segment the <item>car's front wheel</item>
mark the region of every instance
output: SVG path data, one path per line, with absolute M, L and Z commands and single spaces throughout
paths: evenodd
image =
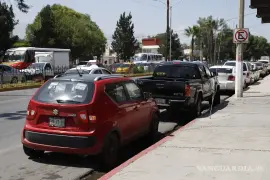
M 32 149 L 25 146 L 23 146 L 24 153 L 31 158 L 38 158 L 42 156 L 43 156 L 44 152 L 44 151 Z

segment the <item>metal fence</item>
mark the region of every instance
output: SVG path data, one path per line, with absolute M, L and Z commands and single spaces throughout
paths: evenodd
M 21 70 L 19 70 L 6 66 L 2 66 L 2 68 L 0 64 L 0 91 L 4 89 L 11 89 L 20 87 L 37 86 L 42 84 L 49 79 L 59 74 L 65 73 L 69 68 L 70 67 L 58 67 L 46 69 L 47 68 L 29 68 Z M 152 73 L 155 67 L 156 66 L 150 65 L 145 65 L 141 64 L 139 65 L 135 65 L 131 66 L 129 70 L 120 74 L 130 74 L 128 75 L 136 74 L 137 76 L 141 74 L 142 76 L 148 73 Z M 115 73 L 119 74 L 121 73 L 113 72 L 111 73 Z

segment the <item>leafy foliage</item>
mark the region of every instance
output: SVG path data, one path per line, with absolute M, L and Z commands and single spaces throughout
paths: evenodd
M 174 33 L 172 29 L 171 32 L 172 45 L 171 43 L 172 50 L 172 60 L 175 59 L 180 59 L 178 58 L 182 56 L 182 49 L 181 45 L 180 40 L 177 33 Z M 160 39 L 161 43 L 160 47 L 159 52 L 165 56 L 166 52 L 167 40 L 167 34 L 165 33 L 160 33 L 162 34 L 158 34 L 154 37 Z
M 206 60 L 208 60 L 210 64 L 215 64 L 218 60 L 222 60 L 235 59 L 236 55 L 235 53 L 236 49 L 236 45 L 233 42 L 233 30 L 228 27 L 228 25 L 224 19 L 215 19 L 211 16 L 204 18 L 199 18 L 196 25 L 189 27 L 185 30 L 185 35 L 191 38 L 191 42 L 190 46 L 192 50 L 196 49 L 201 51 Z M 249 44 L 245 45 L 244 58 L 245 60 L 249 60 L 253 58 L 258 59 L 263 55 L 269 56 L 270 50 L 270 46 L 266 39 L 262 37 L 255 36 L 251 34 Z
M 0 36 L 0 54 L 3 54 L 4 51 L 9 48 L 13 46 L 11 45 L 18 40 L 18 37 L 16 36 L 12 36 L 12 32 L 17 24 L 18 22 L 19 21 L 15 20 L 15 17 L 12 6 L 9 6 L 5 3 L 0 2 L 0 27 L 1 31 Z
M 121 14 L 119 19 L 117 22 L 115 31 L 112 37 L 113 39 L 112 45 L 113 51 L 117 53 L 118 58 L 123 60 L 126 61 L 130 59 L 135 53 L 135 52 L 138 47 L 136 38 L 134 36 L 134 25 L 132 22 L 132 16 L 130 12 L 127 16 L 125 12 L 122 14 Z
M 92 21 L 89 15 L 82 14 L 75 11 L 65 6 L 55 4 L 51 6 L 49 4 L 41 10 L 36 17 L 33 23 L 28 25 L 26 32 L 26 38 L 32 46 L 44 47 L 67 48 L 71 49 L 72 57 L 75 58 L 82 56 L 97 56 L 98 58 L 105 52 L 106 39 L 103 33 L 95 22 Z
M 30 8 L 30 6 L 25 3 L 25 0 L 15 0 L 16 4 L 17 2 L 17 7 L 20 8 L 18 9 L 25 13 L 27 13 Z

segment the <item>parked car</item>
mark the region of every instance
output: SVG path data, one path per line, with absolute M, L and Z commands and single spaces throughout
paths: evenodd
M 111 72 L 116 73 L 117 68 L 121 66 L 123 64 L 119 63 L 115 63 L 111 65 L 107 68 L 111 71 Z
M 235 84 L 236 68 L 232 66 L 213 66 L 209 68 L 211 72 L 217 76 L 220 86 L 220 90 L 223 91 L 228 92 L 230 93 L 235 91 Z M 242 85 L 244 89 L 245 87 L 246 89 L 247 85 L 244 77 L 243 79 L 243 83 Z
M 135 65 L 132 63 L 124 63 L 122 64 L 116 69 L 116 73 L 124 74 L 128 73 L 132 73 L 132 70 Z
M 111 168 L 117 162 L 119 147 L 140 137 L 144 136 L 151 141 L 155 141 L 158 134 L 159 116 L 160 116 L 158 107 L 156 103 L 151 97 L 151 93 L 143 93 L 139 87 L 130 78 L 124 77 L 117 77 L 112 75 L 84 74 L 82 76 L 74 75 L 61 77 L 47 81 L 34 95 L 31 99 L 27 108 L 27 115 L 21 138 L 23 149 L 26 155 L 33 158 L 42 157 L 44 151 L 86 155 L 100 155 L 101 161 L 105 167 Z
M 25 82 L 26 80 L 25 74 L 14 68 L 9 66 L 0 64 L 0 84 L 10 83 L 14 84 L 20 82 Z
M 252 67 L 252 69 L 254 77 L 255 82 L 259 81 L 260 79 L 260 73 L 259 68 L 256 63 L 251 63 Z
M 177 111 L 182 110 L 186 110 L 196 117 L 200 115 L 202 111 L 202 101 L 209 101 L 209 103 L 212 103 L 212 97 L 214 97 L 214 105 L 220 104 L 220 88 L 218 83 L 215 77 L 205 65 L 201 63 L 193 62 L 168 62 L 159 66 L 155 69 L 152 77 L 146 78 L 141 78 L 136 80 L 137 84 L 141 87 L 144 92 L 151 92 L 156 101 L 160 107 L 168 109 L 172 109 Z
M 267 74 L 269 74 L 270 72 L 270 61 L 268 60 L 258 60 L 258 62 L 260 62 L 264 64 L 267 70 Z
M 84 74 L 113 74 L 110 71 L 104 68 L 99 67 L 95 65 L 94 65 L 87 67 L 87 66 L 79 68 L 73 68 L 68 70 L 63 74 L 78 74 L 78 72 Z
M 263 78 L 267 75 L 267 67 L 261 62 L 254 62 L 254 63 L 258 69 L 259 73 L 260 73 L 260 77 Z
M 32 80 L 38 77 L 41 77 L 42 79 L 46 79 L 54 77 L 55 73 L 55 69 L 53 69 L 50 63 L 46 62 L 40 62 L 36 63 L 32 63 L 27 69 L 20 70 L 25 73 L 27 77 L 27 80 Z M 60 68 L 64 68 L 61 70 L 63 71 L 65 70 L 64 67 L 58 67 Z M 57 70 L 57 71 L 62 72 L 58 70 Z
M 249 62 L 243 62 L 243 74 L 245 81 L 245 82 L 247 85 L 247 86 L 253 83 L 254 79 L 254 78 L 251 65 L 249 64 L 247 63 Z M 226 66 L 231 66 L 236 67 L 236 61 L 227 61 L 223 64 Z

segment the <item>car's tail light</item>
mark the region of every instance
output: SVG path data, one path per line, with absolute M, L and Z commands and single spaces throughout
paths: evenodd
M 229 76 L 228 77 L 228 81 L 235 81 L 235 76 L 231 75 Z
M 190 97 L 191 95 L 191 89 L 190 85 L 185 85 L 185 97 Z
M 250 72 L 247 72 L 247 76 L 248 78 L 250 74 L 248 73 Z
M 95 123 L 97 119 L 96 116 L 92 115 L 89 115 L 89 119 L 90 123 Z
M 26 116 L 27 120 L 33 120 L 35 117 L 37 113 L 37 112 L 36 108 L 29 106 L 28 105 L 27 114 L 27 118 Z

